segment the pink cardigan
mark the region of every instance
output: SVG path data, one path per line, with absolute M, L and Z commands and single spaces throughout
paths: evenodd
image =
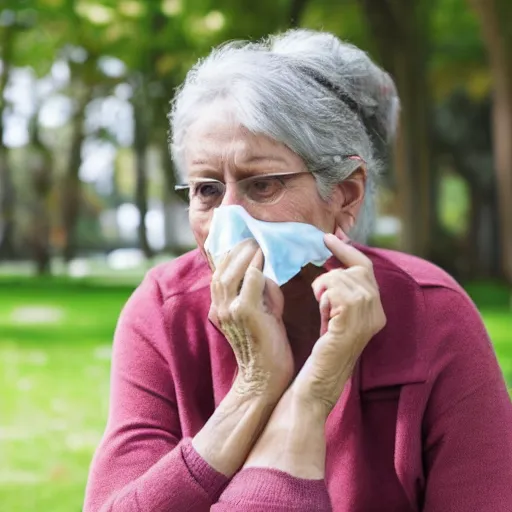
M 86 494 L 84 512 L 108 512 L 260 511 L 411 512 L 512 512 L 512 406 L 491 345 L 477 311 L 462 289 L 440 269 L 422 260 L 398 253 L 359 246 L 373 261 L 388 321 L 386 328 L 371 341 L 326 424 L 327 456 L 325 480 L 301 480 L 276 470 L 244 469 L 230 481 L 210 467 L 194 450 L 189 440 L 200 430 L 229 389 L 236 371 L 235 358 L 226 340 L 207 319 L 210 300 L 210 271 L 197 250 L 152 270 L 131 297 L 121 315 L 115 336 L 112 366 L 111 403 L 106 432 L 92 462 Z

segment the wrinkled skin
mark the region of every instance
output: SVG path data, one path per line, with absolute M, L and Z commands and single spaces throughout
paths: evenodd
M 211 320 L 222 330 L 234 350 L 239 368 L 236 386 L 241 394 L 266 393 L 278 399 L 309 355 L 312 341 L 319 338 L 323 312 L 327 331 L 320 339 L 329 356 L 318 358 L 315 372 L 310 357 L 308 363 L 309 373 L 301 376 L 301 394 L 307 396 L 308 379 L 311 380 L 311 396 L 327 404 L 335 402 L 338 385 L 320 385 L 319 380 L 332 381 L 340 378 L 330 374 L 333 365 L 319 368 L 337 352 L 332 348 L 342 336 L 344 347 L 356 347 L 336 356 L 353 358 L 384 321 L 379 312 L 380 299 L 368 258 L 349 257 L 351 270 L 336 270 L 320 275 L 325 271 L 310 265 L 281 289 L 261 274 L 263 259 L 256 243 L 242 243 L 233 250 L 213 272 Z M 315 178 L 309 173 L 293 179 L 279 203 L 270 205 L 253 204 L 239 194 L 232 182 L 255 174 L 294 173 L 307 170 L 304 161 L 287 147 L 265 136 L 253 134 L 237 123 L 226 104 L 217 102 L 204 109 L 201 116 L 190 126 L 185 139 L 185 165 L 188 179 L 213 178 L 228 183 L 222 205 L 242 205 L 255 219 L 278 222 L 291 221 L 309 223 L 326 233 L 335 233 L 342 239 L 352 226 L 364 197 L 365 171 L 363 167 L 334 189 L 327 201 L 318 194 Z M 199 247 L 207 258 L 204 248 L 214 210 L 196 206 L 192 200 L 189 211 L 190 224 Z M 368 329 L 357 329 L 353 336 L 346 332 L 368 315 L 370 310 L 374 313 L 375 323 L 362 322 Z M 336 243 L 344 244 L 338 239 L 325 241 L 333 253 L 343 255 Z M 352 368 L 353 361 L 345 362 L 342 367 Z M 351 327 L 342 329 L 344 322 Z

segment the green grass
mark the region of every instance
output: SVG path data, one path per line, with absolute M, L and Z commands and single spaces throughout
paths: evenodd
M 133 284 L 118 285 L 111 279 L 109 285 L 104 281 L 75 281 L 60 279 L 45 280 L 1 277 L 0 282 L 0 390 L 0 511 L 5 512 L 77 512 L 81 510 L 85 483 L 91 456 L 104 428 L 107 414 L 111 339 L 119 311 L 133 288 Z M 501 364 L 509 384 L 512 384 L 512 326 L 508 292 L 505 288 L 488 284 L 472 284 L 468 290 L 480 307 L 496 347 Z M 53 323 L 32 323 L 43 314 L 53 316 Z
M 111 341 L 117 317 L 133 286 L 105 286 L 84 282 L 20 280 L 8 281 L 4 279 L 0 283 L 0 387 L 2 394 L 0 409 L 0 510 L 7 512 L 49 511 L 54 512 L 79 512 L 81 508 L 87 471 L 91 456 L 104 428 L 107 413 Z M 33 307 L 50 308 L 55 316 L 55 323 L 44 324 L 22 321 L 39 313 Z

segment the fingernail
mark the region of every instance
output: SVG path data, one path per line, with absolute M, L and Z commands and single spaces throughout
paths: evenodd
M 347 243 L 350 242 L 350 239 L 346 233 L 341 230 L 339 230 L 339 235 L 341 240 Z
M 332 241 L 336 240 L 340 240 L 344 242 L 345 243 L 350 243 L 350 240 L 347 235 L 340 231 L 335 234 L 332 234 L 330 233 L 326 235 L 327 238 Z

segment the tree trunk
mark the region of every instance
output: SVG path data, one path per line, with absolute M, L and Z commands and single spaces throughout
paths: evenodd
M 15 28 L 8 26 L 3 29 L 2 53 L 1 58 L 3 68 L 0 77 L 0 260 L 13 258 L 15 254 L 14 241 L 14 223 L 15 191 L 13 183 L 8 155 L 8 149 L 4 143 L 4 127 L 3 123 L 5 108 L 5 91 L 9 78 L 10 73 L 13 47 L 14 29 Z
M 37 274 L 40 275 L 49 274 L 51 271 L 51 247 L 50 242 L 51 220 L 49 212 L 49 198 L 52 187 L 52 169 L 53 165 L 51 153 L 44 145 L 39 137 L 38 120 L 38 111 L 31 120 L 30 133 L 31 142 L 29 150 L 29 163 L 31 174 L 31 182 L 33 194 L 33 199 L 31 202 L 32 209 L 31 238 L 32 251 Z
M 296 28 L 300 26 L 301 19 L 304 12 L 307 6 L 308 0 L 291 0 L 289 20 L 290 20 L 290 28 Z
M 162 194 L 162 198 L 164 221 L 165 251 L 174 252 L 177 248 L 177 238 L 174 232 L 174 223 L 171 217 L 173 213 L 173 205 L 179 200 L 174 192 L 174 187 L 176 183 L 176 179 L 172 162 L 170 157 L 168 143 L 165 137 L 162 137 L 160 143 L 161 165 L 163 173 L 164 183 Z
M 496 218 L 497 218 L 493 192 L 483 191 L 481 187 L 474 184 L 475 183 L 468 182 L 470 189 L 471 204 L 470 219 L 470 224 L 467 239 L 467 249 L 469 268 L 468 276 L 474 278 L 475 276 L 487 278 L 493 278 L 498 277 L 497 256 L 495 249 L 496 245 L 495 241 L 498 236 Z
M 31 239 L 33 256 L 37 275 L 46 275 L 51 273 L 51 254 L 50 237 L 51 225 L 50 216 L 48 210 L 49 193 L 51 189 L 50 176 L 51 171 L 50 162 L 43 154 L 37 155 L 39 161 L 35 164 L 39 167 L 32 171 L 39 176 L 35 178 L 34 186 L 36 195 L 33 205 L 32 234 Z M 42 184 L 42 180 L 48 180 L 46 184 Z
M 81 184 L 79 176 L 79 171 L 82 160 L 81 153 L 84 136 L 84 130 L 85 110 L 92 97 L 92 87 L 87 85 L 83 95 L 79 100 L 72 122 L 72 137 L 66 173 L 64 178 L 62 204 L 63 224 L 65 236 L 65 243 L 63 252 L 63 256 L 66 263 L 70 262 L 76 255 L 77 247 L 77 240 L 76 229 L 79 217 L 82 202 L 81 189 Z
M 430 136 L 431 130 L 431 105 L 428 92 L 427 75 L 428 41 L 428 5 L 426 1 L 413 2 L 409 0 L 361 0 L 378 51 L 383 65 L 394 77 L 401 100 L 402 108 L 400 126 L 395 148 L 394 162 L 398 200 L 402 225 L 401 247 L 404 251 L 425 257 L 429 256 L 437 222 L 435 203 L 435 179 L 433 171 Z
M 148 241 L 146 223 L 146 218 L 148 210 L 148 170 L 147 166 L 148 132 L 150 124 L 147 121 L 147 110 L 150 106 L 145 102 L 144 85 L 144 77 L 139 76 L 138 90 L 134 95 L 133 103 L 134 119 L 134 148 L 136 156 L 136 179 L 135 202 L 140 214 L 140 219 L 138 229 L 138 237 L 140 247 L 146 258 L 152 258 L 153 252 Z
M 500 239 L 501 253 L 501 267 L 504 277 L 512 285 L 512 25 L 512 5 L 509 0 L 470 0 L 480 19 L 482 33 L 488 50 L 493 80 L 493 112 L 492 116 L 494 153 L 498 194 Z

